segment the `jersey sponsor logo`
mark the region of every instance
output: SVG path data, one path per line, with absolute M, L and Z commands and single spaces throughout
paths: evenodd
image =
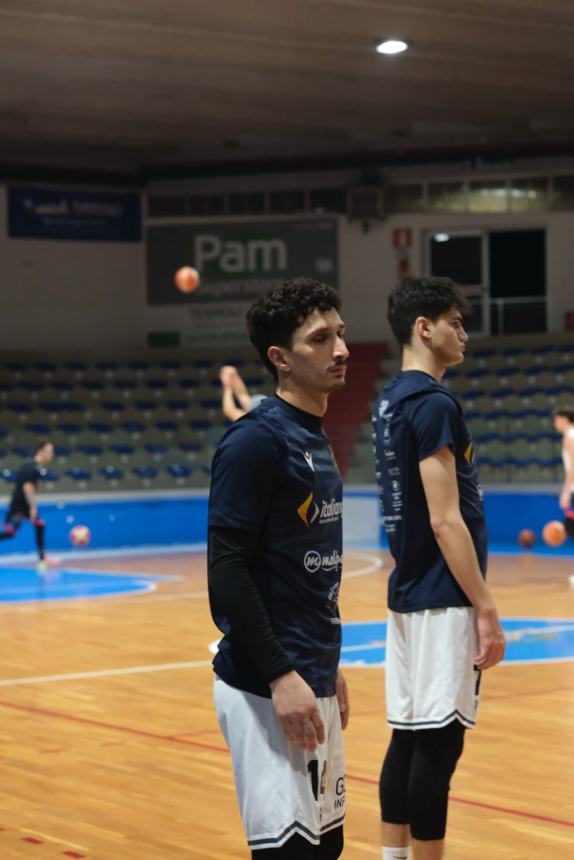
M 311 492 L 301 505 L 297 509 L 297 513 L 305 525 L 308 527 L 315 522 L 320 513 L 320 510 L 318 506 L 314 501 L 313 493 Z
M 307 451 L 306 450 L 303 454 L 305 460 L 313 472 L 314 472 L 314 467 L 312 453 Z
M 317 550 L 309 550 L 304 557 L 304 568 L 310 573 L 317 573 L 321 571 L 326 572 L 331 572 L 338 569 L 342 563 L 342 557 L 336 549 L 329 555 L 321 555 Z
M 319 525 L 337 522 L 341 519 L 343 503 L 333 497 L 329 500 L 322 500 L 320 508 L 314 500 L 312 491 L 297 509 L 297 513 L 305 525 L 308 527 L 318 521 Z

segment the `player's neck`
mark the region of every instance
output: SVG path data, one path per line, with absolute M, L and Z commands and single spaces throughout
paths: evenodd
M 446 368 L 443 363 L 438 361 L 437 357 L 433 353 L 429 351 L 423 353 L 405 346 L 403 350 L 401 371 L 408 371 L 417 370 L 432 376 L 437 382 L 441 382 L 445 372 Z
M 288 383 L 280 381 L 276 391 L 277 395 L 291 405 L 301 410 L 317 417 L 322 418 L 327 411 L 328 394 L 321 392 L 310 392 L 292 383 Z

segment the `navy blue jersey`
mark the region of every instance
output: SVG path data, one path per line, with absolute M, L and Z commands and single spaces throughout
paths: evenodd
M 342 481 L 320 419 L 273 396 L 233 424 L 220 442 L 213 461 L 209 509 L 209 527 L 238 529 L 257 535 L 257 544 L 251 567 L 251 573 L 262 598 L 275 636 L 287 654 L 291 663 L 318 696 L 333 696 L 340 653 L 341 632 L 338 599 L 342 568 Z M 215 671 L 228 684 L 259 695 L 270 696 L 269 687 L 257 673 L 251 661 L 229 634 L 229 624 L 218 608 L 216 599 L 210 594 L 213 620 L 224 635 L 214 662 Z
M 469 601 L 450 571 L 442 555 L 431 527 L 429 513 L 418 464 L 448 444 L 455 457 L 461 515 L 470 532 L 483 576 L 487 573 L 487 541 L 481 488 L 479 484 L 473 444 L 459 404 L 453 396 L 430 376 L 420 371 L 401 371 L 384 388 L 376 404 L 373 416 L 376 467 L 384 524 L 396 566 L 389 580 L 388 603 L 390 609 L 401 612 L 470 605 Z
M 24 490 L 24 485 L 29 483 L 36 487 L 43 474 L 47 471 L 34 460 L 22 466 L 16 475 L 15 481 L 15 485 L 10 504 L 9 510 L 9 514 L 16 513 L 23 514 L 28 517 L 30 509 Z

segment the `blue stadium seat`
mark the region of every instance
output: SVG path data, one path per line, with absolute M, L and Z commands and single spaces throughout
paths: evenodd
M 27 369 L 27 365 L 21 362 L 17 361 L 8 361 L 4 363 L 4 367 L 11 371 L 12 373 L 19 374 L 23 372 Z
M 96 433 L 100 435 L 107 435 L 113 432 L 113 425 L 106 422 L 97 421 L 89 423 L 89 429 Z
M 0 475 L 2 479 L 9 483 L 15 483 L 16 477 L 16 471 L 9 469 L 5 468 L 0 471 Z
M 124 475 L 123 471 L 117 467 L 112 465 L 108 465 L 99 470 L 99 475 L 111 482 L 117 482 L 123 479 Z
M 40 436 L 48 436 L 51 432 L 51 428 L 49 425 L 41 423 L 28 423 L 26 427 L 27 431 L 35 435 Z
M 144 413 L 150 413 L 158 408 L 156 402 L 151 400 L 138 400 L 133 403 L 135 409 Z
M 127 432 L 131 434 L 140 434 L 145 430 L 145 426 L 142 422 L 130 420 L 122 423 L 122 428 Z
M 96 458 L 102 455 L 103 449 L 101 446 L 92 444 L 82 444 L 77 446 L 77 450 L 81 453 L 92 458 Z
M 41 480 L 47 483 L 56 483 L 60 478 L 60 474 L 53 470 L 45 469 L 41 474 Z
M 220 400 L 216 399 L 202 399 L 200 402 L 200 406 L 208 411 L 216 411 L 221 408 L 221 404 Z
M 32 395 L 36 395 L 45 389 L 45 385 L 40 382 L 32 380 L 30 381 L 24 380 L 20 383 L 19 387 L 30 393 Z
M 67 401 L 59 405 L 61 409 L 57 410 L 61 412 L 76 413 L 82 413 L 86 410 L 84 404 L 76 401 Z
M 99 380 L 86 379 L 81 382 L 81 387 L 90 392 L 95 396 L 101 391 L 103 390 L 105 386 L 104 383 Z
M 127 363 L 127 367 L 136 372 L 143 372 L 147 370 L 150 366 L 149 362 L 142 360 L 133 360 Z
M 161 379 L 154 378 L 152 379 L 146 380 L 145 384 L 149 388 L 156 393 L 156 396 L 160 396 L 162 392 L 166 389 L 168 384 L 165 380 Z
M 2 438 L 9 435 L 10 432 L 8 428 L 3 425 L 0 425 L 0 438 Z
M 114 414 L 118 414 L 126 409 L 125 404 L 120 401 L 111 401 L 107 400 L 101 402 L 101 408 L 108 412 Z
M 201 359 L 196 359 L 191 362 L 191 366 L 200 371 L 206 371 L 214 366 L 214 362 L 211 359 L 203 358 Z
M 172 433 L 176 432 L 179 428 L 179 424 L 176 422 L 165 420 L 156 422 L 155 427 L 162 432 L 167 433 Z
M 85 361 L 72 360 L 64 363 L 64 367 L 72 372 L 76 374 L 82 374 L 87 370 L 89 365 Z
M 127 444 L 121 444 L 117 443 L 109 446 L 112 451 L 123 459 L 127 459 L 134 454 L 135 450 L 134 446 Z
M 72 450 L 68 447 L 59 444 L 54 446 L 54 453 L 57 458 L 65 458 L 69 456 Z
M 22 416 L 23 415 L 28 414 L 32 411 L 32 407 L 27 403 L 12 402 L 8 402 L 5 407 L 7 410 L 15 413 Z
M 156 442 L 149 442 L 144 445 L 145 450 L 151 454 L 155 456 L 159 457 L 167 452 L 168 448 L 164 443 Z
M 68 381 L 59 380 L 55 380 L 51 383 L 51 387 L 60 392 L 63 396 L 66 395 L 75 388 L 74 384 Z
M 165 405 L 166 405 L 168 409 L 177 413 L 185 411 L 188 407 L 188 402 L 184 400 L 168 400 Z
M 211 421 L 204 419 L 195 419 L 191 421 L 190 420 L 189 425 L 191 429 L 201 432 L 207 431 L 212 425 Z
M 199 381 L 195 379 L 186 378 L 186 379 L 179 380 L 178 385 L 189 393 L 190 393 L 196 390 L 200 385 Z
M 26 458 L 34 458 L 35 450 L 33 446 L 25 446 L 19 445 L 12 448 L 12 453 L 19 457 Z
M 88 470 L 80 467 L 76 467 L 65 471 L 65 475 L 80 483 L 84 483 L 92 479 L 92 473 Z
M 171 476 L 177 479 L 184 479 L 190 477 L 192 473 L 192 469 L 188 466 L 183 464 L 170 464 L 166 470 Z
M 180 369 L 182 366 L 182 362 L 178 360 L 161 360 L 160 365 L 164 370 L 173 372 Z
M 34 367 L 42 372 L 47 374 L 52 373 L 58 370 L 58 365 L 52 362 L 48 361 L 39 361 L 34 363 Z
M 13 390 L 13 386 L 9 383 L 2 381 L 0 383 L 0 395 L 5 399 L 9 393 Z
M 119 369 L 119 364 L 115 361 L 107 360 L 103 361 L 97 362 L 95 366 L 100 370 L 107 374 L 112 375 Z
M 56 425 L 56 428 L 61 432 L 67 435 L 74 436 L 80 434 L 84 428 L 80 424 L 69 422 L 61 422 Z
M 47 412 L 54 415 L 63 413 L 63 412 L 67 411 L 66 406 L 63 402 L 55 401 L 40 401 L 38 404 L 38 408 L 43 411 Z
M 129 393 L 136 388 L 136 384 L 133 380 L 125 379 L 117 379 L 113 384 L 115 388 L 124 393 L 124 396 L 129 396 Z
M 156 467 L 149 465 L 141 465 L 133 467 L 132 471 L 136 476 L 144 480 L 150 480 L 156 478 L 158 475 L 158 471 Z
M 179 444 L 179 449 L 183 451 L 189 455 L 195 454 L 200 451 L 202 447 L 201 443 L 197 442 L 185 441 Z

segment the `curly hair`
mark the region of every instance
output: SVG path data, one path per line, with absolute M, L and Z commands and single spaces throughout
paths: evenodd
M 436 277 L 420 278 L 411 277 L 403 280 L 392 290 L 388 302 L 388 319 L 392 330 L 401 348 L 411 341 L 413 325 L 418 316 L 424 316 L 434 322 L 444 313 L 455 308 L 465 315 L 470 314 L 471 306 L 456 284 L 449 278 Z
M 273 345 L 291 348 L 293 332 L 301 325 L 306 318 L 316 310 L 323 311 L 340 308 L 340 298 L 336 291 L 330 286 L 310 278 L 300 277 L 287 282 L 282 286 L 267 293 L 261 297 L 251 306 L 246 316 L 248 336 L 264 364 L 277 380 L 277 370 L 267 356 L 268 348 Z

